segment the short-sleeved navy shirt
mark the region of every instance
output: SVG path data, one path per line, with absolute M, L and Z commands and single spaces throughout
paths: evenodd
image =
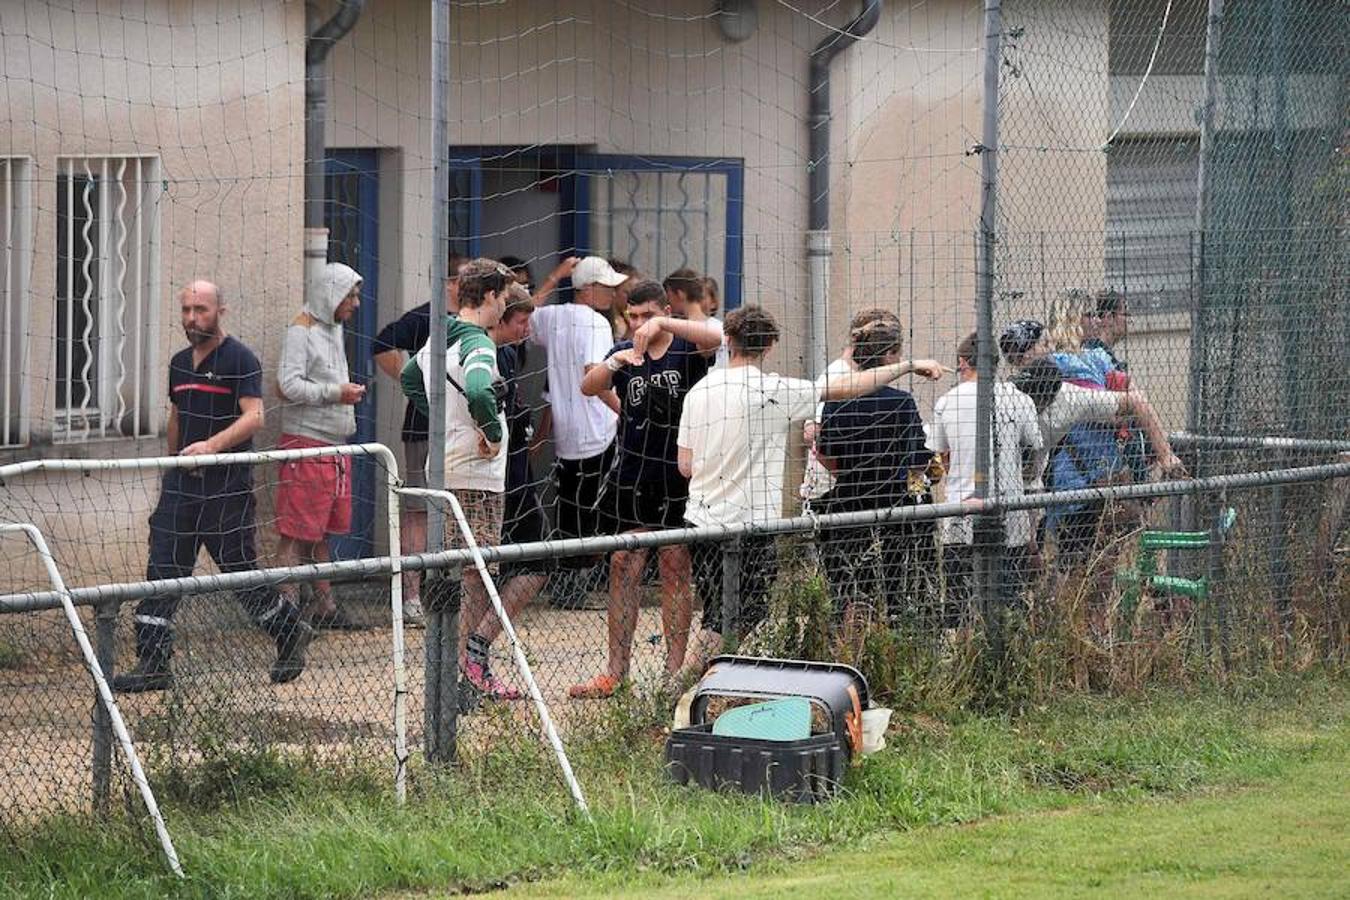
M 419 351 L 429 338 L 430 330 L 430 303 L 425 303 L 405 313 L 398 319 L 384 327 L 377 335 L 372 345 L 372 354 L 376 355 L 392 349 L 402 350 L 412 355 Z M 427 441 L 429 424 L 426 415 L 417 410 L 413 403 L 407 402 L 401 434 L 402 441 Z
M 931 455 L 926 448 L 922 421 L 913 397 L 909 392 L 890 387 L 885 387 L 869 395 L 846 401 L 834 401 L 826 404 L 817 446 L 821 453 L 837 461 L 836 482 L 832 495 L 839 500 L 858 503 L 860 508 L 894 505 L 907 494 L 907 470 L 926 465 Z
M 257 356 L 233 336 L 228 336 L 196 367 L 193 363 L 193 348 L 189 347 L 174 355 L 169 366 L 169 397 L 178 420 L 179 451 L 194 443 L 205 440 L 233 425 L 241 415 L 240 398 L 262 396 L 262 369 Z M 222 478 L 235 476 L 250 471 L 248 466 L 228 466 L 221 473 Z M 254 447 L 250 438 L 224 452 L 248 451 Z
M 684 399 L 691 387 L 707 374 L 712 363 L 692 342 L 676 337 L 660 359 L 645 357 L 641 367 L 625 366 L 613 375 L 613 385 L 621 401 L 619 483 L 631 485 L 648 478 L 678 478 L 678 430 Z M 632 341 L 618 342 L 610 351 L 609 356 L 632 347 Z

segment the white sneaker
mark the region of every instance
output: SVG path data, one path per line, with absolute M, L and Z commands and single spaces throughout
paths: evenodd
M 425 617 L 420 598 L 416 597 L 410 597 L 403 600 L 402 608 L 404 625 L 408 627 L 415 627 L 420 628 L 425 626 Z

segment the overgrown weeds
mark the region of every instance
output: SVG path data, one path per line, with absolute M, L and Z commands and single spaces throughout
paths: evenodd
M 745 640 L 745 650 L 762 655 L 848 662 L 866 674 L 873 698 L 895 708 L 945 716 L 960 708 L 1021 709 L 1067 693 L 1140 694 L 1154 687 L 1186 688 L 1344 663 L 1350 607 L 1350 569 L 1341 562 L 1298 597 L 1283 620 L 1273 597 L 1241 595 L 1234 585 L 1261 582 L 1259 568 L 1270 565 L 1240 528 L 1217 557 L 1225 567 L 1208 585 L 1209 594 L 1196 600 L 1145 589 L 1134 595 L 1126 590 L 1125 573 L 1137 566 L 1138 530 L 1120 531 L 1075 567 L 1044 567 L 1027 585 L 1025 605 L 1006 609 L 997 624 L 1004 651 L 997 661 L 985 650 L 990 632 L 972 609 L 957 622 L 945 622 L 934 611 L 953 607 L 945 578 L 915 579 L 922 592 L 910 596 L 906 609 L 885 609 L 886 585 L 872 584 L 868 596 L 839 598 L 807 546 L 790 541 L 771 599 L 769 620 Z M 1163 557 L 1161 574 L 1205 572 L 1205 561 L 1190 556 Z M 850 615 L 853 608 L 863 608 L 865 616 Z

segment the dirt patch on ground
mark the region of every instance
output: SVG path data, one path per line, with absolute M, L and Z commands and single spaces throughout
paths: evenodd
M 305 675 L 289 685 L 271 686 L 266 677 L 275 649 L 266 637 L 251 627 L 228 601 L 192 597 L 179 612 L 174 689 L 166 693 L 119 697 L 119 706 L 142 753 L 147 758 L 193 759 L 195 742 L 207 739 L 299 747 L 323 755 L 330 752 L 392 757 L 394 730 L 392 639 L 387 604 L 376 598 L 344 601 L 353 618 L 372 627 L 355 632 L 323 632 L 312 646 Z M 56 809 L 84 809 L 90 801 L 91 739 L 95 693 L 60 613 L 27 616 L 19 632 L 10 626 L 11 639 L 21 639 L 22 664 L 0 671 L 0 822 L 15 821 Z M 569 700 L 566 688 L 603 670 L 606 652 L 605 610 L 557 610 L 542 602 L 528 607 L 515 624 L 553 718 L 562 732 L 604 714 L 604 702 Z M 639 687 L 657 683 L 665 670 L 658 608 L 643 606 L 635 643 L 633 677 Z M 533 705 L 521 700 L 492 715 L 471 715 L 462 720 L 461 736 L 470 745 L 490 744 L 506 728 L 538 731 Z M 408 684 L 408 743 L 415 753 L 423 744 L 424 630 L 408 628 L 405 635 Z M 135 664 L 127 609 L 118 623 L 118 668 Z M 523 688 L 503 637 L 494 648 L 494 671 Z M 115 771 L 124 767 L 119 754 L 114 761 Z

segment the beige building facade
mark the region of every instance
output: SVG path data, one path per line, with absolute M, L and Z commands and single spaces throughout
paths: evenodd
M 6 428 L 0 463 L 43 457 L 151 456 L 162 451 L 166 360 L 184 345 L 173 299 L 174 288 L 197 276 L 220 282 L 228 297 L 227 325 L 273 372 L 283 329 L 302 302 L 305 5 L 261 0 L 110 0 L 69 4 L 24 0 L 0 6 L 5 110 L 0 129 L 7 248 L 4 277 Z M 843 21 L 834 4 L 761 4 L 749 39 L 734 42 L 719 30 L 710 3 L 524 2 L 452 6 L 448 116 L 454 175 L 450 236 L 485 253 L 525 256 L 540 280 L 559 255 L 583 248 L 629 258 L 658 278 L 681 264 L 741 276 L 738 300 L 767 305 L 784 325 L 778 369 L 805 373 L 811 305 L 805 253 L 808 199 L 808 66 L 811 49 Z M 980 194 L 982 4 L 943 0 L 919 6 L 887 4 L 876 30 L 837 59 L 832 75 L 829 351 L 842 349 L 851 312 L 873 304 L 897 309 L 910 326 L 909 351 L 950 362 L 956 341 L 974 325 L 974 258 Z M 377 248 L 364 248 L 378 282 L 377 326 L 430 298 L 434 152 L 431 144 L 430 5 L 422 0 L 370 0 L 352 32 L 333 48 L 329 63 L 327 145 L 372 160 Z M 1022 296 L 999 307 L 1001 321 L 1032 309 L 1058 290 L 1102 284 L 1108 167 L 1103 154 L 1007 152 L 1002 159 L 1001 210 L 1011 229 L 1003 279 Z M 139 578 L 158 477 L 149 471 L 110 478 L 42 477 L 6 485 L 3 517 L 34 520 L 49 534 L 74 584 Z M 1064 78 L 1053 53 L 1037 53 L 1036 34 L 1052 34 L 1063 3 L 1017 2 L 1007 15 L 1027 31 L 1017 51 L 1036 93 L 1007 90 L 1003 141 L 1021 147 L 1102 142 L 1120 104 L 1108 73 L 1106 0 L 1075 4 L 1073 32 L 1100 62 Z M 1029 264 L 1028 222 L 1062 223 L 1072 209 L 1073 253 L 1048 282 Z M 382 375 L 374 380 L 377 439 L 397 449 L 403 398 Z M 1139 375 L 1150 384 L 1184 371 L 1185 319 L 1161 327 L 1170 362 Z M 41 572 L 19 548 L 5 546 L 6 591 L 41 586 Z M 740 230 L 740 266 L 728 254 L 727 229 Z M 565 207 L 571 183 L 587 216 Z M 921 385 L 915 390 L 926 409 L 938 392 Z M 278 416 L 272 414 L 262 445 L 275 441 Z M 265 535 L 271 497 L 264 497 L 259 522 Z M 1182 406 L 1164 406 L 1171 424 L 1179 425 Z

